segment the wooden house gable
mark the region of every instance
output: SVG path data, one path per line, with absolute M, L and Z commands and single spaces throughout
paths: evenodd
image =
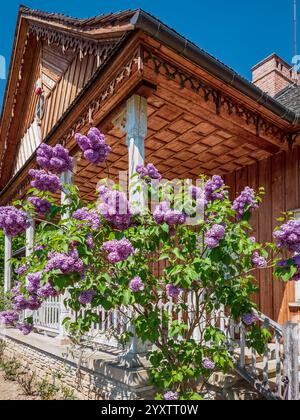
M 16 55 L 12 60 L 0 128 L 0 177 L 2 187 L 11 176 L 17 173 L 33 154 L 39 145 L 67 110 L 80 92 L 84 88 L 96 71 L 107 59 L 111 53 L 129 29 L 121 27 L 117 30 L 106 28 L 104 33 L 86 34 L 84 30 L 79 30 L 71 25 L 53 21 L 46 16 L 32 16 L 26 10 L 20 13 L 17 28 L 14 49 Z M 42 94 L 36 95 L 36 87 L 41 88 Z

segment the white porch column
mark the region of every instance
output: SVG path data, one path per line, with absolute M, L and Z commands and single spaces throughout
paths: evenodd
M 62 345 L 70 343 L 65 325 L 63 323 L 64 319 L 70 316 L 69 309 L 65 306 L 64 302 L 69 296 L 69 292 L 66 290 L 63 296 L 60 297 L 60 304 L 59 327 L 59 334 L 56 338 L 57 342 Z M 65 171 L 61 176 L 61 182 L 67 184 L 73 184 L 73 171 Z M 68 199 L 66 195 L 66 191 L 62 188 L 61 197 L 61 205 L 68 204 Z M 66 219 L 70 216 L 66 214 L 62 217 Z
M 298 282 L 300 281 L 296 282 L 295 286 L 295 290 L 296 302 L 300 304 L 300 282 Z
M 129 195 L 131 203 L 136 203 L 140 207 L 144 205 L 144 197 L 142 192 L 134 194 L 130 187 L 132 175 L 136 172 L 137 165 L 144 164 L 145 154 L 144 140 L 147 134 L 147 99 L 138 95 L 134 95 L 127 101 L 126 116 L 126 141 L 128 148 L 128 157 Z
M 30 227 L 26 229 L 26 257 L 31 255 L 33 251 L 34 243 L 35 221 L 34 223 L 33 219 L 30 223 Z
M 26 257 L 30 256 L 32 254 L 34 245 L 34 238 L 35 228 L 35 224 L 34 220 L 30 220 L 30 225 L 26 230 L 26 236 L 25 253 Z M 25 311 L 25 316 L 26 318 L 31 316 L 33 315 L 33 311 L 31 311 L 28 309 L 26 310 Z
M 145 154 L 145 150 L 144 141 L 147 134 L 147 99 L 138 95 L 134 95 L 127 100 L 126 115 L 126 141 L 128 148 L 128 175 L 129 199 L 133 206 L 141 209 L 145 204 L 145 199 L 143 191 L 134 193 L 131 188 L 132 182 L 131 177 L 136 171 L 137 165 L 144 164 Z M 133 326 L 132 325 L 128 328 L 133 335 L 128 344 L 125 354 L 120 357 L 120 362 L 128 367 L 141 366 L 140 357 L 145 351 L 145 346 L 142 345 L 135 334 Z
M 12 238 L 9 236 L 5 235 L 5 245 L 4 266 L 4 291 L 5 293 L 9 292 L 11 288 L 12 276 L 12 270 L 10 260 L 12 257 Z

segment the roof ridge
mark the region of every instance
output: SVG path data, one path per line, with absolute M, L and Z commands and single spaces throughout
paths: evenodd
M 82 27 L 82 29 L 88 29 L 94 25 L 87 27 L 83 27 L 92 23 L 93 21 L 99 23 L 103 20 L 112 18 L 120 16 L 126 16 L 130 14 L 134 15 L 138 9 L 132 9 L 120 10 L 116 12 L 112 13 L 104 13 L 90 17 L 80 18 L 61 13 L 49 12 L 37 9 L 34 9 L 20 4 L 19 11 L 20 13 L 25 15 L 42 18 L 53 21 L 60 22 L 74 26 L 78 27 Z

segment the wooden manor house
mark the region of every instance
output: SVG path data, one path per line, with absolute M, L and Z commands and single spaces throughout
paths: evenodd
M 15 200 L 23 197 L 29 185 L 28 171 L 35 166 L 36 150 L 42 142 L 52 145 L 61 143 L 71 151 L 73 156 L 78 155 L 78 147 L 74 139 L 75 132 L 85 133 L 92 125 L 101 129 L 112 149 L 109 159 L 110 174 L 117 179 L 119 171 L 129 171 L 130 177 L 137 163 L 152 162 L 166 179 L 195 179 L 201 174 L 222 174 L 233 198 L 247 185 L 257 189 L 264 186 L 266 195 L 262 205 L 252 218 L 256 236 L 260 242 L 272 241 L 272 232 L 282 211 L 293 211 L 300 218 L 300 78 L 289 64 L 274 53 L 253 67 L 253 80 L 250 82 L 154 17 L 141 10 L 131 10 L 84 19 L 77 19 L 58 14 L 41 12 L 20 6 L 9 73 L 0 124 L 0 206 L 7 205 Z M 121 351 L 117 343 L 104 338 L 98 341 L 101 358 L 90 357 L 84 367 L 83 396 L 94 394 L 101 388 L 112 398 L 138 398 L 149 391 L 146 367 L 132 365 L 120 367 L 114 363 Z M 60 322 L 66 311 L 61 302 L 53 298 L 46 302 L 35 319 L 38 333 L 24 338 L 12 329 L 5 332 L 11 353 L 18 352 L 28 361 L 37 360 L 37 364 L 60 367 L 64 363 L 69 363 L 71 373 L 76 371 L 76 364 L 64 355 L 66 333 Z M 286 284 L 273 278 L 272 270 L 257 272 L 260 290 L 257 302 L 260 311 L 279 337 L 286 322 L 300 323 L 300 285 L 294 282 Z M 78 159 L 73 180 L 85 200 L 94 201 L 96 185 L 105 172 L 105 166 L 93 166 L 83 159 Z M 12 255 L 11 238 L 5 238 L 5 291 L 11 288 L 13 277 L 9 262 Z M 245 378 L 245 348 L 240 355 L 239 373 Z M 134 354 L 140 349 L 133 340 L 127 354 Z M 276 369 L 277 397 L 279 392 L 280 373 Z M 268 375 L 268 360 L 263 359 L 263 370 Z M 29 229 L 27 237 L 33 241 L 33 232 Z M 158 273 L 162 268 L 160 262 L 154 268 Z M 107 326 L 101 325 L 98 332 L 103 332 Z M 117 321 L 113 316 L 109 322 Z

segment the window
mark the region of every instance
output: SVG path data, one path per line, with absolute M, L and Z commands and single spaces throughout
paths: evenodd
M 36 107 L 36 117 L 39 119 L 37 120 L 42 120 L 43 116 L 44 116 L 45 106 L 45 98 L 44 94 L 41 94 L 38 98 L 37 104 Z

